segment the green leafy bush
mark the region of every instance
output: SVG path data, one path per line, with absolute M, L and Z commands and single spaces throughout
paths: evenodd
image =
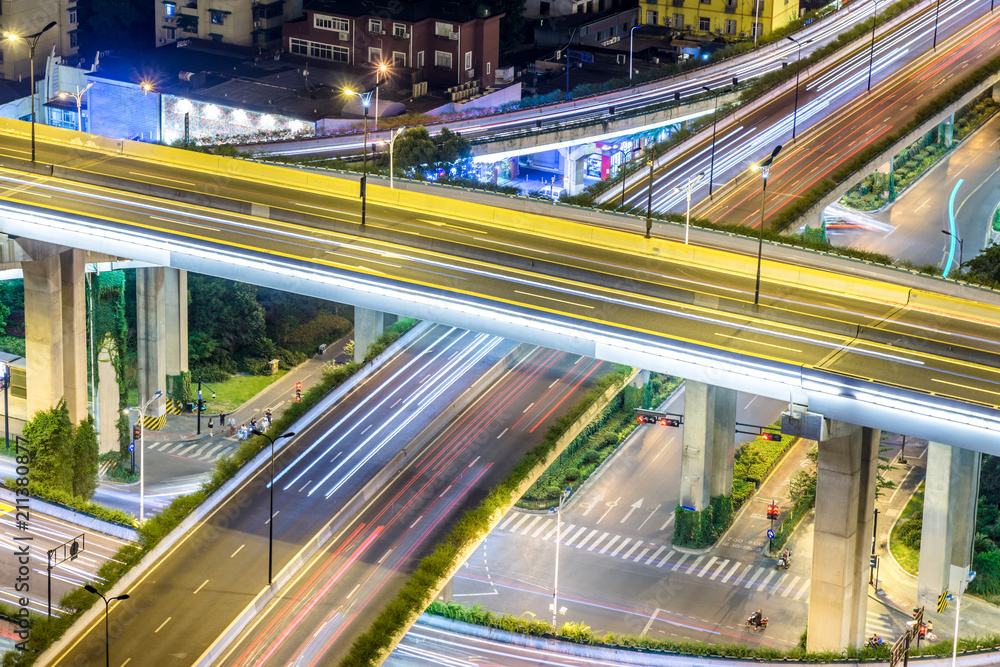
M 900 525 L 897 533 L 897 537 L 902 543 L 915 549 L 920 549 L 922 525 L 922 515 L 910 518 Z

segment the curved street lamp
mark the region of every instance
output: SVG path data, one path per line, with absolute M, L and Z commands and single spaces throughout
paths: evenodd
M 31 162 L 35 163 L 35 98 L 34 55 L 36 47 L 41 35 L 56 25 L 55 20 L 48 24 L 39 32 L 23 37 L 11 32 L 6 32 L 6 40 L 16 42 L 23 40 L 29 46 L 29 57 L 31 96 Z
M 93 586 L 87 583 L 84 588 L 89 592 L 100 596 L 105 603 L 106 607 L 106 615 L 105 619 L 106 633 L 106 666 L 110 667 L 110 650 L 109 631 L 108 626 L 109 622 L 108 618 L 110 601 L 121 601 L 129 599 L 131 595 L 125 594 L 109 598 L 106 597 Z
M 379 92 L 380 74 L 382 78 L 386 78 L 389 69 L 385 63 L 380 63 L 376 69 L 375 88 L 375 100 L 376 98 L 375 108 L 374 129 L 377 129 L 377 125 L 380 111 L 379 100 Z
M 704 171 L 688 177 L 686 185 L 682 186 L 677 186 L 672 191 L 676 194 L 686 189 L 687 193 L 687 208 L 685 230 L 685 245 L 687 245 L 689 240 L 689 229 L 690 217 L 691 197 L 693 188 L 705 175 Z
M 272 583 L 273 543 L 273 522 L 274 514 L 273 505 L 274 495 L 273 491 L 274 471 L 274 440 L 280 438 L 286 438 L 294 436 L 295 432 L 287 432 L 277 436 L 273 439 L 263 432 L 256 428 L 252 428 L 252 434 L 264 437 L 269 441 L 271 450 L 270 463 L 270 480 L 269 484 L 270 494 L 270 506 L 268 523 L 269 529 L 268 571 L 268 585 Z
M 796 44 L 798 48 L 798 52 L 796 64 L 797 66 L 793 118 L 793 129 L 792 138 L 794 142 L 796 135 L 797 113 L 797 104 L 799 89 L 799 82 L 801 55 L 801 46 L 812 42 L 812 39 L 806 40 L 801 42 L 790 36 L 786 38 Z M 869 74 L 869 90 L 870 88 L 870 72 Z
M 93 82 L 89 82 L 82 91 L 77 84 L 76 89 L 76 93 L 72 93 L 67 91 L 60 91 L 57 96 L 62 99 L 69 97 L 74 98 L 76 102 L 78 115 L 78 131 L 82 133 L 82 100 L 83 96 L 94 84 Z
M 162 395 L 162 391 L 156 391 L 147 401 L 137 408 L 128 407 L 123 410 L 123 414 L 127 415 L 134 410 L 138 412 L 140 428 L 140 514 L 139 519 L 141 523 L 144 519 L 144 479 L 145 475 L 144 460 L 144 434 L 145 430 L 144 421 L 144 415 L 145 411 L 152 402 L 158 399 Z
M 368 127 L 368 113 L 372 95 L 374 91 L 357 92 L 346 88 L 343 92 L 347 95 L 353 95 L 359 97 L 363 110 L 364 123 L 363 138 L 363 173 L 360 184 L 360 196 L 362 201 L 361 212 L 361 228 L 364 228 L 366 220 L 366 192 L 367 170 L 367 149 Z
M 759 302 L 762 256 L 762 245 L 764 222 L 764 214 L 767 179 L 774 160 L 783 146 L 777 145 L 770 156 L 759 164 L 752 166 L 760 171 L 763 179 L 762 198 L 761 219 L 759 233 L 758 260 L 757 264 L 754 306 L 756 308 Z

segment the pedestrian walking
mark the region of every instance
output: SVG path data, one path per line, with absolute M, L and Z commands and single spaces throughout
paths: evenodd
M 213 418 L 209 416 L 208 424 L 209 436 L 212 437 L 213 433 Z
M 219 420 L 220 430 L 225 428 L 226 423 L 226 414 L 220 411 L 219 416 Z

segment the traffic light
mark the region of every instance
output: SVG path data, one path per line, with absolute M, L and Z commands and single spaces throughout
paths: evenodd
M 200 412 L 205 411 L 206 407 L 205 401 L 201 399 L 198 399 L 198 411 Z
M 778 518 L 779 510 L 777 506 L 773 504 L 769 504 L 767 507 L 767 519 L 774 520 Z
M 762 440 L 769 441 L 781 442 L 782 438 L 781 434 L 766 432 L 762 432 L 761 435 Z
M 680 426 L 680 421 L 677 419 L 664 417 L 659 420 L 659 424 L 667 426 L 676 427 Z
M 871 554 L 873 555 L 870 555 L 870 566 L 871 568 L 875 568 L 877 563 L 877 557 L 875 554 Z
M 919 638 L 921 639 L 925 639 L 927 634 L 927 624 L 922 622 L 919 628 Z
M 133 442 L 139 442 L 141 437 L 142 432 L 142 428 L 141 424 L 137 423 L 133 425 L 132 434 L 132 438 Z

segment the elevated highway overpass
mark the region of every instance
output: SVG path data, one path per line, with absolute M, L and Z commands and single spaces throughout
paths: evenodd
M 357 183 L 297 170 L 39 127 L 38 163 L 29 163 L 28 124 L 4 120 L 0 153 L 0 232 L 263 285 L 481 331 L 805 405 L 830 418 L 999 455 L 1000 397 L 1000 297 L 992 292 L 885 268 L 834 260 L 792 248 L 768 245 L 763 264 L 760 308 L 753 307 L 757 247 L 754 241 L 696 229 L 689 247 L 674 240 L 684 233 L 673 225 L 658 226 L 652 239 L 610 217 L 593 218 L 597 226 L 416 191 L 369 186 L 367 226 L 361 230 Z

